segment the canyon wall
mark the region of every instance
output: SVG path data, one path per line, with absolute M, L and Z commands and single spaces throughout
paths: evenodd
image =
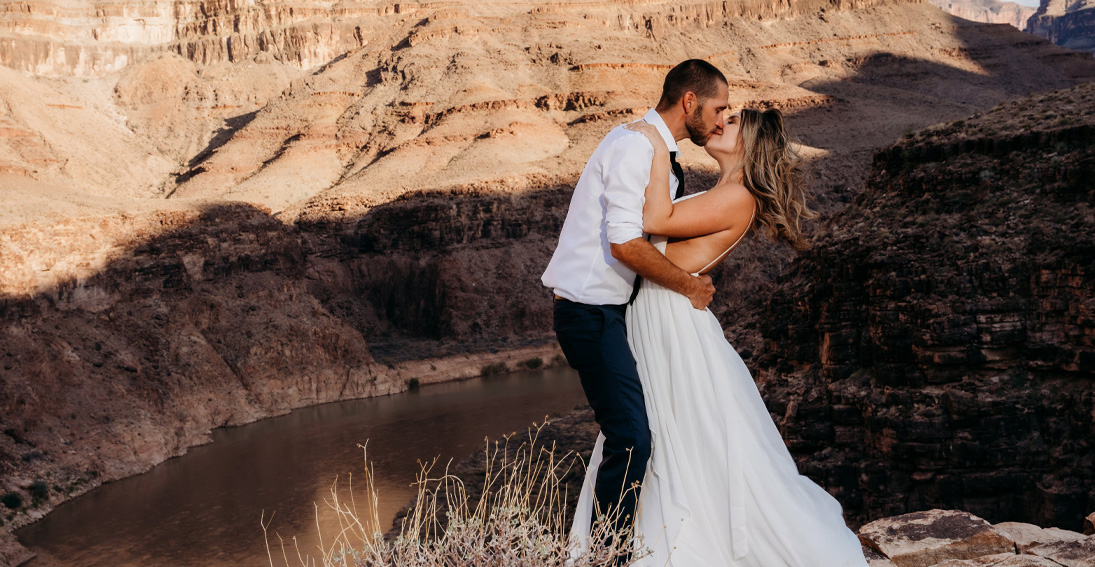
M 852 517 L 863 519 L 937 507 L 966 509 L 993 521 L 1019 520 L 1079 530 L 1081 518 L 1095 507 L 1095 240 L 1095 192 L 1095 87 L 1088 85 L 1011 102 L 963 120 L 923 130 L 878 153 L 864 193 L 827 223 L 811 251 L 795 262 L 765 309 L 763 355 L 756 360 L 759 384 L 802 470 L 837 494 Z
M 1058 0 L 1042 0 L 1038 9 L 1029 19 L 1026 30 L 1067 48 L 1095 53 L 1095 2 L 1084 0 L 1073 2 Z
M 266 2 L 242 1 L 105 3 L 5 2 L 0 23 L 0 88 L 0 178 L 6 197 L 0 216 L 0 431 L 0 489 L 24 493 L 38 479 L 64 488 L 3 525 L 21 525 L 100 481 L 135 473 L 205 440 L 211 427 L 241 423 L 307 404 L 400 391 L 423 361 L 458 357 L 473 368 L 506 352 L 551 351 L 550 298 L 537 280 L 554 246 L 575 178 L 606 131 L 643 113 L 654 101 L 666 69 L 687 57 L 705 57 L 726 71 L 734 104 L 783 109 L 813 166 L 816 204 L 827 218 L 844 208 L 861 190 L 875 152 L 905 132 L 970 115 L 1005 100 L 1095 79 L 1095 61 L 1002 25 L 979 25 L 949 16 L 926 2 L 798 2 L 470 3 Z M 790 262 L 789 250 L 749 238 L 719 270 L 715 308 L 747 358 L 760 351 L 766 287 Z M 690 192 L 711 186 L 715 168 L 700 148 L 683 145 Z
M 1002 23 L 1011 25 L 1020 30 L 1025 30 L 1029 17 L 1035 13 L 1036 9 L 1018 4 L 1014 2 L 1003 2 L 995 0 L 960 0 L 956 1 L 942 0 L 932 0 L 932 4 L 951 14 L 967 20 L 985 23 Z
M 137 2 L 97 1 L 79 2 L 5 1 L 0 8 L 0 64 L 41 76 L 96 76 L 118 71 L 159 51 L 172 51 L 200 64 L 243 61 L 261 54 L 264 61 L 274 60 L 303 68 L 317 66 L 366 43 L 361 22 L 376 23 L 386 13 L 396 13 L 399 5 L 387 3 L 303 2 L 248 0 L 157 0 Z
M 0 442 L 1 463 L 10 489 L 27 475 L 63 484 L 131 475 L 207 440 L 210 428 L 245 423 L 297 407 L 339 399 L 385 394 L 406 389 L 387 366 L 374 362 L 362 337 L 344 321 L 331 315 L 308 291 L 304 250 L 292 231 L 263 212 L 246 205 L 224 205 L 193 213 L 159 213 L 129 218 L 74 220 L 47 228 L 23 227 L 3 230 L 4 269 L 0 347 L 5 375 L 0 392 L 4 432 Z

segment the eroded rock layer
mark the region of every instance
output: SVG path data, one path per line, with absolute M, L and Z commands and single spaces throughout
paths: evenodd
M 953 15 L 972 21 L 987 23 L 1005 23 L 1013 26 L 1020 30 L 1024 30 L 1027 25 L 1027 20 L 1035 13 L 1036 9 L 1018 4 L 1014 2 L 1003 2 L 996 0 L 960 0 L 956 1 L 942 0 L 932 0 L 933 4 Z
M 0 324 L 0 359 L 5 377 L 0 386 L 0 407 L 4 408 L 0 466 L 9 491 L 34 478 L 65 484 L 111 479 L 135 473 L 204 441 L 212 427 L 245 423 L 307 404 L 390 393 L 406 388 L 385 365 L 375 363 L 362 337 L 309 293 L 301 242 L 284 225 L 250 206 L 213 207 L 198 214 L 162 213 L 138 218 L 68 222 L 42 231 L 27 227 L 3 232 L 5 289 Z M 63 274 L 64 283 L 39 290 L 36 276 L 44 264 Z M 156 234 L 156 238 L 132 239 L 140 232 Z
M 782 419 L 784 436 L 807 472 L 838 494 L 852 514 L 870 518 L 935 507 L 966 509 L 992 521 L 1019 520 L 1079 530 L 1082 516 L 1095 506 L 1095 413 L 1095 185 L 1095 86 L 1089 85 L 1008 103 L 968 119 L 924 130 L 877 154 L 864 194 L 828 223 L 812 251 L 797 261 L 771 300 L 764 317 L 765 351 L 758 363 L 760 381 L 771 411 Z
M 1059 45 L 1077 50 L 1095 53 L 1095 3 L 1088 0 L 1073 1 L 1051 0 L 1042 0 L 1038 9 L 1028 20 L 1027 31 L 1050 40 Z
M 377 20 L 386 13 L 396 13 L 398 5 L 378 2 L 296 2 L 272 0 L 149 0 L 136 2 L 94 1 L 77 3 L 40 0 L 36 1 L 8 1 L 0 5 L 0 39 L 0 64 L 40 75 L 99 75 L 119 70 L 158 51 L 172 51 L 198 63 L 237 62 L 262 53 L 264 57 L 306 68 L 324 63 L 341 54 L 365 44 L 361 23 Z

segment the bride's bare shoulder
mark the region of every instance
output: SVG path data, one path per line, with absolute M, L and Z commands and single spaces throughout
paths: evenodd
M 742 212 L 747 215 L 751 214 L 756 204 L 756 199 L 750 191 L 742 184 L 730 182 L 720 182 L 711 189 L 710 193 L 717 196 L 722 205 L 733 212 Z

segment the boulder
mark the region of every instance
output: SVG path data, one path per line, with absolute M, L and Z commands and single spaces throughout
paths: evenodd
M 970 559 L 950 559 L 934 565 L 933 567 L 996 567 L 1005 561 L 1017 556 L 1013 553 L 1001 553 Z
M 1084 519 L 1083 526 L 1083 531 L 1084 535 L 1095 535 L 1095 512 L 1091 513 Z
M 1031 548 L 1028 553 L 1048 559 L 1063 567 L 1095 567 L 1095 536 L 1087 536 L 1082 539 L 1073 541 L 1060 541 L 1055 543 L 1045 544 Z
M 1039 556 L 1022 554 L 1023 555 L 1015 555 L 999 563 L 994 564 L 992 567 L 1060 567 L 1060 565 L 1048 559 Z
M 1007 554 L 996 554 L 973 559 L 961 560 L 952 559 L 937 563 L 932 567 L 1061 567 L 1061 565 L 1043 557 L 1033 555 L 1005 553 Z
M 1021 553 L 1041 544 L 1054 543 L 1061 541 L 1073 541 L 1084 538 L 1082 534 L 1056 528 L 1042 528 L 1033 524 L 1017 522 L 1005 522 L 993 525 L 995 529 L 1005 535 L 1015 543 L 1017 550 Z
M 879 552 L 864 545 L 863 548 L 863 553 L 869 567 L 897 567 L 888 558 L 880 554 Z
M 863 526 L 859 533 L 860 540 L 866 545 L 886 556 L 898 567 L 927 567 L 952 559 L 963 560 L 1004 553 L 1014 553 L 1015 544 L 986 521 L 967 512 L 940 510 L 928 510 L 877 520 Z

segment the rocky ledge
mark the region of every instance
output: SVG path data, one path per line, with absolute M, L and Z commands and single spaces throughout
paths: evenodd
M 934 509 L 877 520 L 859 529 L 859 537 L 864 546 L 870 567 L 1095 567 L 1095 532 L 1091 527 L 1095 512 L 1085 519 L 1085 533 L 1053 528 L 1042 528 L 1032 524 L 1013 522 L 993 524 L 968 512 Z

